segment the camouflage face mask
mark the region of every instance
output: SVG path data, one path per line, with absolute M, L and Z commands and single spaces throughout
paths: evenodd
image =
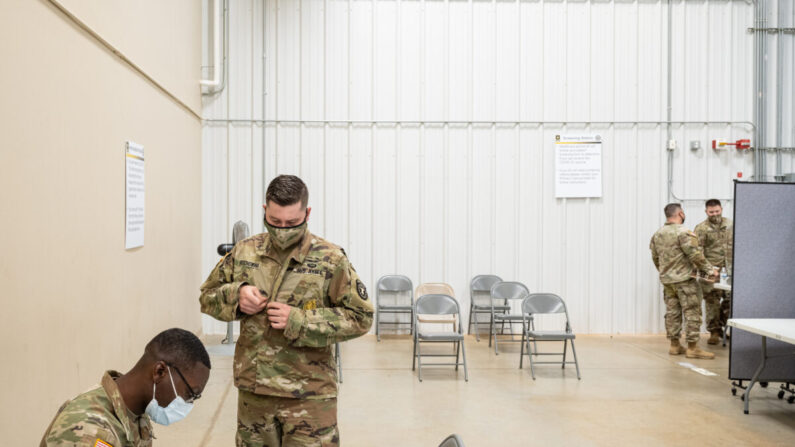
M 709 222 L 716 225 L 722 223 L 722 215 L 718 215 L 709 216 L 708 218 Z
M 268 223 L 266 218 L 263 219 L 264 223 L 271 240 L 275 246 L 282 250 L 284 250 L 298 243 L 303 237 L 307 229 L 307 224 L 306 217 L 303 223 L 292 227 L 276 227 Z

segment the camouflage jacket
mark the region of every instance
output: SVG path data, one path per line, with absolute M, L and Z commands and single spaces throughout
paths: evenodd
M 258 234 L 237 243 L 232 251 L 219 262 L 201 287 L 200 303 L 202 312 L 222 321 L 241 320 L 240 337 L 235 348 L 234 367 L 235 385 L 240 389 L 261 395 L 313 399 L 324 399 L 336 396 L 336 366 L 332 356 L 332 344 L 364 335 L 372 325 L 373 309 L 365 287 L 341 248 L 307 232 L 302 240 L 282 263 L 272 247 L 267 233 Z M 255 315 L 245 315 L 238 309 L 239 289 L 245 284 L 257 287 L 265 298 L 293 306 L 285 330 L 272 329 L 267 318 L 267 309 Z
M 148 416 L 144 415 L 139 416 L 130 411 L 125 404 L 115 381 L 121 374 L 114 371 L 107 371 L 102 378 L 101 385 L 78 396 L 63 404 L 43 436 L 40 447 L 59 446 L 77 446 L 148 447 L 152 445 L 152 427 Z
M 697 235 L 680 224 L 667 223 L 653 235 L 650 245 L 653 262 L 658 270 L 661 283 L 666 284 L 671 284 L 689 280 L 691 275 L 695 274 L 697 269 L 706 274 L 711 273 L 713 266 L 707 261 L 702 250 L 699 245 Z
M 730 219 L 723 217 L 721 223 L 717 225 L 710 223 L 708 219 L 702 222 L 695 227 L 695 231 L 706 258 L 710 263 L 718 267 L 723 267 L 730 266 L 732 261 L 733 247 L 733 224 Z

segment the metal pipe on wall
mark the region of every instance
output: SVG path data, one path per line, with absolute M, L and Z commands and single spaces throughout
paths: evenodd
M 262 113 L 263 123 L 266 117 L 267 97 L 267 60 L 266 56 L 267 52 L 267 10 L 268 6 L 267 2 L 263 0 L 262 27 L 262 84 Z M 262 196 L 261 203 L 266 204 L 266 196 L 267 186 L 265 183 L 266 163 L 267 131 L 264 123 L 262 126 L 262 155 L 261 174 L 263 182 L 262 189 Z M 325 13 L 325 1 L 324 3 L 324 15 Z
M 782 31 L 777 32 L 776 47 L 776 66 L 777 70 L 776 83 L 776 136 L 777 146 L 780 147 L 784 146 L 783 139 L 783 62 L 782 37 Z M 775 173 L 777 179 L 782 175 L 782 155 L 781 151 L 775 151 L 776 162 Z M 777 27 L 782 29 L 782 19 L 783 13 L 780 0 L 777 7 Z
M 754 103 L 756 131 L 755 146 L 762 147 L 767 146 L 766 131 L 766 99 L 767 95 L 766 80 L 767 73 L 765 60 L 766 58 L 766 34 L 755 30 L 754 37 L 754 41 L 755 55 L 754 59 L 755 67 L 754 75 L 755 95 L 755 103 Z M 766 174 L 766 155 L 760 151 L 754 151 L 755 178 L 763 181 Z M 754 22 L 756 28 L 765 28 L 767 23 L 766 16 L 766 0 L 757 0 L 755 6 L 755 17 Z
M 200 80 L 200 85 L 210 87 L 210 92 L 214 91 L 213 88 L 220 85 L 221 59 L 221 48 L 220 39 L 221 34 L 220 30 L 221 18 L 221 0 L 212 0 L 213 4 L 213 77 L 210 79 L 204 79 Z

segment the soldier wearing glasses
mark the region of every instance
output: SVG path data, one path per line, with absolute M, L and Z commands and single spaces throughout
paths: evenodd
M 124 446 L 147 447 L 152 445 L 153 434 L 150 420 L 163 425 L 168 425 L 185 417 L 191 411 L 194 401 L 200 397 L 208 379 L 211 365 L 207 352 L 199 339 L 190 332 L 175 328 L 160 333 L 147 344 L 143 355 L 131 371 L 124 374 L 114 371 L 108 371 L 103 375 L 100 385 L 63 404 L 45 433 L 40 446 L 66 446 L 117 447 Z

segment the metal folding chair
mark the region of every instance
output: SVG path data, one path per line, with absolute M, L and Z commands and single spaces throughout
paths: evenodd
M 415 292 L 415 297 L 420 297 L 424 295 L 437 294 L 446 295 L 455 298 L 454 289 L 449 284 L 443 283 L 423 283 L 418 286 Z M 455 331 L 457 321 L 455 315 L 423 315 L 418 318 L 418 323 L 428 323 L 453 324 L 453 331 Z
M 376 290 L 376 331 L 377 341 L 380 341 L 380 325 L 385 324 L 398 325 L 407 323 L 400 321 L 381 321 L 381 314 L 409 314 L 410 318 L 408 322 L 412 335 L 414 331 L 413 302 L 414 298 L 413 291 L 413 285 L 411 281 L 408 277 L 401 275 L 387 275 L 380 278 L 377 283 Z M 397 304 L 397 296 L 407 292 L 409 295 L 409 300 L 407 304 Z M 395 294 L 395 304 L 385 304 L 383 294 Z
M 465 373 L 465 381 L 468 381 L 468 374 L 464 344 L 463 326 L 459 325 L 458 329 L 450 332 L 427 332 L 421 329 L 416 320 L 415 325 L 417 329 L 414 334 L 414 344 L 412 370 L 418 369 L 418 378 L 422 383 L 422 357 L 455 357 L 455 363 L 425 363 L 426 366 L 454 366 L 457 372 L 459 365 L 463 365 Z M 419 321 L 420 315 L 427 316 L 433 315 L 442 316 L 457 316 L 460 321 L 460 307 L 457 301 L 449 295 L 435 294 L 421 296 L 416 302 L 414 317 Z M 422 347 L 423 343 L 453 343 L 456 354 L 422 354 Z M 462 361 L 459 363 L 459 353 Z
M 514 338 L 513 327 L 513 323 L 519 323 L 524 324 L 524 316 L 519 314 L 512 313 L 510 302 L 523 299 L 529 296 L 529 290 L 522 283 L 516 282 L 500 282 L 493 285 L 490 292 L 491 305 L 490 308 L 491 317 L 490 330 L 490 345 L 492 338 L 494 342 L 495 354 L 499 355 L 498 346 L 498 341 L 496 327 L 497 324 L 502 324 L 502 331 L 504 335 L 504 327 L 505 323 L 509 324 L 511 332 L 511 339 L 502 341 L 517 342 L 521 342 L 521 336 L 518 340 Z M 504 308 L 508 309 L 502 313 L 497 311 Z M 532 325 L 533 323 L 532 318 L 528 321 Z
M 478 303 L 478 298 L 482 299 L 490 297 L 490 291 L 492 286 L 497 283 L 503 280 L 495 275 L 477 275 L 470 281 L 470 308 L 468 320 L 468 327 L 467 331 L 471 334 L 471 330 L 474 321 L 476 340 L 480 341 L 479 321 L 478 314 L 487 314 L 491 319 L 491 305 L 490 301 L 485 303 Z M 507 312 L 511 309 L 507 306 L 497 306 L 495 310 L 501 313 Z
M 446 438 L 438 447 L 464 447 L 464 444 L 461 438 L 456 434 L 452 434 Z
M 565 303 L 562 298 L 555 294 L 537 293 L 526 297 L 522 303 L 522 313 L 528 320 L 528 324 L 524 324 L 523 349 L 526 344 L 527 353 L 530 363 L 533 380 L 535 380 L 534 365 L 541 364 L 561 364 L 563 370 L 566 364 L 575 364 L 578 379 L 581 379 L 574 342 L 576 337 L 571 328 L 569 317 Z M 532 328 L 529 322 L 532 317 L 541 314 L 565 314 L 565 331 L 539 331 Z M 531 339 L 534 343 L 548 341 L 563 342 L 563 351 L 559 353 L 539 353 L 537 347 L 534 353 L 530 348 Z M 533 361 L 533 356 L 540 355 L 561 355 L 563 359 L 559 362 L 543 362 Z M 566 362 L 566 352 L 567 342 L 571 342 L 571 348 L 574 358 L 573 362 Z M 524 353 L 524 348 L 520 354 L 520 368 L 521 370 Z

